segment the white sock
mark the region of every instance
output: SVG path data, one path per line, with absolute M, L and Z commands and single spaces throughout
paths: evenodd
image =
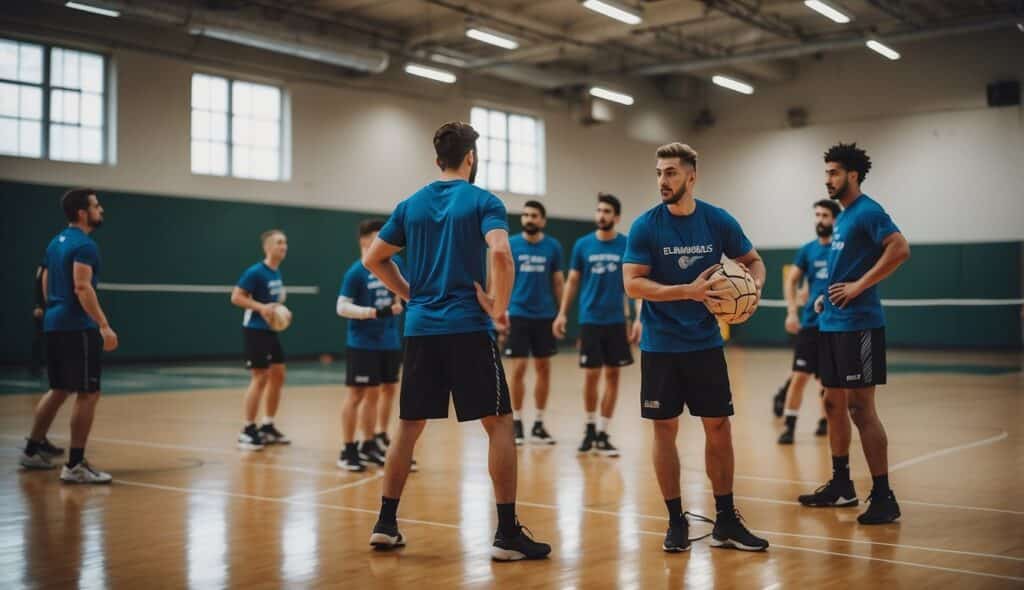
M 597 413 L 595 412 L 586 412 L 586 422 L 588 425 L 591 424 L 595 424 L 596 420 Z
M 521 421 L 521 411 L 513 409 L 512 413 L 513 415 L 513 419 L 516 421 Z
M 274 417 L 272 416 L 265 416 L 263 419 L 262 424 L 265 425 L 269 425 L 274 423 Z
M 611 417 L 607 417 L 601 416 L 598 423 L 598 432 L 607 432 L 610 423 L 612 419 Z
M 799 409 L 785 409 L 784 412 L 784 416 L 799 416 Z
M 544 410 L 540 409 L 537 409 L 536 413 L 535 422 L 543 422 Z

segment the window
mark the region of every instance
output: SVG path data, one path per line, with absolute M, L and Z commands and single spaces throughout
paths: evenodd
M 504 191 L 528 195 L 539 195 L 545 192 L 544 155 L 544 127 L 542 121 L 534 117 L 478 107 L 471 109 L 471 123 L 481 137 L 478 141 L 478 155 L 480 159 L 476 184 L 489 190 Z
M 273 86 L 240 81 L 202 74 L 194 74 L 192 78 L 191 115 L 191 168 L 193 173 L 271 180 L 280 180 L 286 177 L 282 146 L 283 140 L 283 99 L 281 89 Z
M 88 163 L 103 163 L 106 159 L 105 140 L 106 120 L 106 61 L 102 55 L 58 47 L 0 39 L 0 154 Z

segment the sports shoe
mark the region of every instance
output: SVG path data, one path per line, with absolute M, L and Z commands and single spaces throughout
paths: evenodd
M 52 458 L 61 456 L 65 453 L 65 449 L 54 445 L 45 437 L 39 447 L 40 453 Z
M 777 417 L 782 417 L 784 412 L 784 408 L 786 396 L 790 383 L 790 379 L 787 379 L 785 383 L 782 385 L 773 398 L 773 414 Z
M 365 464 L 360 459 L 358 451 L 350 452 L 343 448 L 336 463 L 337 466 L 342 469 L 354 472 L 364 472 L 366 468 Z
M 531 442 L 535 444 L 548 445 L 553 445 L 557 443 L 546 430 L 541 421 L 535 421 L 531 430 Z
M 688 536 L 689 532 L 689 525 L 684 512 L 681 522 L 674 522 L 670 519 L 662 549 L 666 552 L 683 552 L 689 550 L 691 544 Z
M 900 509 L 893 492 L 890 490 L 884 494 L 880 494 L 872 490 L 867 500 L 868 504 L 867 510 L 856 518 L 859 523 L 865 525 L 875 525 L 892 523 L 898 521 L 901 516 Z
M 781 445 L 792 445 L 794 442 L 794 434 L 793 430 L 787 428 L 779 437 L 777 442 Z
M 618 449 L 610 443 L 610 439 L 607 432 L 602 432 L 597 435 L 597 439 L 595 445 L 598 453 L 607 457 L 618 457 L 619 453 Z
M 378 520 L 373 529 L 370 539 L 370 543 L 375 550 L 382 551 L 404 546 L 405 542 L 404 538 L 398 529 L 397 523 L 385 523 Z
M 371 463 L 378 466 L 383 466 L 385 463 L 385 456 L 374 440 L 369 440 L 363 441 L 359 447 L 359 459 L 366 463 Z
M 769 544 L 767 540 L 755 536 L 745 526 L 741 515 L 738 510 L 734 508 L 731 513 L 723 512 L 718 514 L 712 534 L 710 543 L 712 547 L 732 548 L 744 551 L 762 551 L 768 548 Z
M 597 433 L 595 424 L 591 423 L 586 424 L 585 436 L 578 449 L 579 454 L 591 452 L 596 441 L 597 437 Z
M 852 480 L 838 481 L 834 479 L 816 489 L 814 493 L 799 496 L 798 501 L 805 506 L 812 507 L 848 507 L 855 506 L 859 504 Z
M 264 444 L 277 444 L 286 445 L 291 443 L 290 439 L 287 436 L 276 429 L 273 423 L 265 423 L 259 427 L 258 431 L 263 440 Z
M 385 431 L 380 433 L 376 433 L 374 437 L 376 441 L 378 446 L 381 450 L 386 452 L 390 445 L 390 439 Z
M 238 436 L 238 447 L 243 450 L 256 451 L 261 451 L 264 447 L 264 443 L 262 437 L 254 424 L 250 424 L 244 428 Z
M 814 432 L 815 436 L 827 436 L 828 432 L 828 423 L 826 418 L 819 419 L 817 428 Z
M 29 456 L 24 450 L 19 457 L 19 463 L 21 467 L 30 470 L 48 470 L 56 468 L 58 466 L 51 462 L 50 458 L 41 452 L 37 452 Z
M 515 445 L 520 446 L 524 444 L 524 435 L 522 421 L 520 420 L 514 420 L 513 424 L 514 428 Z
M 500 530 L 495 534 L 495 538 L 491 551 L 491 558 L 496 561 L 509 561 L 542 559 L 550 555 L 551 545 L 534 541 L 531 534 L 517 520 L 513 534 L 506 536 L 502 536 Z
M 60 476 L 61 481 L 67 483 L 94 484 L 109 484 L 112 480 L 112 476 L 108 473 L 96 470 L 91 467 L 85 459 L 73 467 L 63 466 Z
M 415 459 L 412 459 L 410 467 L 410 472 L 418 472 L 419 470 L 418 465 Z

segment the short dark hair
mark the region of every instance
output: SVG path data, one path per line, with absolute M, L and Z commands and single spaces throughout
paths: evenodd
M 688 145 L 680 142 L 674 142 L 659 147 L 656 151 L 656 157 L 660 159 L 665 159 L 678 158 L 684 163 L 696 170 L 697 166 L 698 152 Z
M 261 233 L 260 238 L 260 242 L 261 246 L 265 245 L 268 239 L 277 234 L 284 236 L 285 235 L 283 231 L 279 229 L 271 229 Z
M 89 206 L 89 196 L 95 194 L 95 190 L 88 188 L 82 188 L 78 189 L 72 189 L 68 191 L 62 196 L 61 203 L 62 208 L 68 221 L 72 223 L 77 222 L 78 215 L 78 211 L 83 210 L 87 210 Z
M 376 218 L 372 219 L 366 219 L 359 223 L 358 230 L 358 236 L 361 238 L 375 232 L 379 232 L 386 222 L 383 219 Z
M 848 171 L 853 171 L 858 173 L 858 183 L 863 183 L 872 166 L 871 160 L 865 150 L 858 148 L 856 143 L 844 144 L 840 142 L 827 150 L 824 155 L 824 162 L 833 162 L 838 164 Z
M 827 209 L 831 212 L 833 217 L 837 217 L 840 212 L 840 206 L 834 201 L 830 199 L 822 199 L 814 203 L 812 208 L 817 208 L 819 207 Z
M 441 126 L 435 133 L 433 142 L 439 166 L 442 170 L 459 168 L 467 153 L 476 149 L 476 141 L 479 135 L 470 124 L 463 122 L 455 122 L 448 122 Z
M 618 198 L 611 194 L 607 193 L 598 193 L 597 199 L 599 203 L 606 203 L 612 207 L 616 216 L 621 215 L 621 204 Z
M 543 218 L 546 218 L 546 209 L 542 203 L 536 200 L 530 200 L 524 203 L 524 208 L 533 208 L 539 210 Z

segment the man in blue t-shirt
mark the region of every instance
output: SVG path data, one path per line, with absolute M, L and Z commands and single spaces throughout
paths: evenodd
M 617 399 L 620 367 L 634 363 L 630 346 L 639 339 L 640 329 L 639 316 L 630 329 L 628 299 L 625 294 L 622 278 L 622 259 L 626 246 L 626 237 L 614 230 L 621 217 L 621 202 L 611 194 L 599 193 L 595 216 L 596 230 L 575 242 L 570 259 L 570 268 L 553 331 L 558 338 L 565 338 L 569 309 L 576 294 L 580 293 L 579 315 L 580 333 L 579 366 L 584 369 L 584 405 L 586 414 L 585 435 L 578 451 L 584 453 L 595 451 L 605 456 L 618 457 L 618 450 L 610 441 L 608 430 Z M 603 370 L 604 376 L 604 395 L 600 402 L 600 423 L 595 424 L 598 407 L 598 384 Z
M 551 546 L 534 541 L 524 532 L 515 515 L 517 461 L 508 387 L 495 339 L 493 321 L 506 315 L 515 273 L 509 240 L 505 206 L 492 194 L 474 186 L 477 162 L 476 142 L 479 134 L 467 123 L 453 122 L 440 126 L 433 138 L 440 178 L 399 203 L 363 258 L 363 264 L 392 292 L 408 302 L 405 320 L 405 362 L 400 393 L 400 421 L 386 463 L 381 509 L 369 543 L 378 549 L 389 549 L 406 544 L 396 522 L 399 499 L 412 464 L 413 451 L 428 419 L 446 419 L 451 399 L 459 421 L 480 420 L 489 438 L 488 461 L 497 505 L 498 527 L 491 550 L 492 559 L 503 561 L 546 558 Z M 393 257 L 404 248 L 405 267 L 401 273 Z M 486 281 L 488 247 L 490 251 L 491 282 Z
M 798 251 L 792 267 L 785 279 L 783 292 L 787 306 L 787 313 L 784 326 L 787 332 L 796 335 L 793 362 L 784 405 L 785 429 L 778 439 L 778 444 L 793 444 L 796 423 L 802 401 L 804 388 L 811 376 L 819 377 L 818 349 L 819 345 L 818 315 L 814 308 L 814 301 L 826 291 L 828 274 L 828 259 L 834 222 L 840 207 L 832 200 L 819 200 L 813 205 L 817 238 L 803 245 Z M 799 316 L 798 287 L 806 277 L 808 287 L 808 297 Z M 823 410 L 815 435 L 822 436 L 827 435 L 827 422 Z
M 347 318 L 346 359 L 346 385 L 349 391 L 342 405 L 342 436 L 344 446 L 336 463 L 340 468 L 358 472 L 365 471 L 367 462 L 382 466 L 389 441 L 387 431 L 402 359 L 398 317 L 404 309 L 402 304 L 382 282 L 362 265 L 361 260 L 356 260 L 345 273 L 339 291 L 336 310 L 339 316 Z M 369 219 L 359 223 L 358 234 L 361 256 L 365 253 L 384 224 L 382 219 Z M 363 431 L 363 440 L 360 446 L 355 439 L 357 418 Z
M 287 238 L 281 230 L 274 229 L 261 233 L 261 242 L 265 257 L 245 270 L 231 293 L 231 303 L 245 310 L 243 317 L 243 337 L 246 368 L 251 370 L 251 378 L 244 400 L 243 411 L 244 425 L 236 440 L 241 450 L 261 451 L 266 444 L 290 444 L 290 440 L 274 426 L 286 372 L 284 355 L 277 332 L 271 328 L 271 322 L 276 306 L 283 304 L 286 298 L 280 267 L 287 253 Z M 257 427 L 256 422 L 261 400 L 265 400 L 265 414 L 261 425 Z
M 522 233 L 509 239 L 516 268 L 516 274 L 508 314 L 508 335 L 505 345 L 504 355 L 512 359 L 511 395 L 516 445 L 524 443 L 524 432 L 521 413 L 525 395 L 525 379 L 529 357 L 533 356 L 536 375 L 534 391 L 536 413 L 530 436 L 533 443 L 548 445 L 556 442 L 544 427 L 543 420 L 549 394 L 550 380 L 550 358 L 558 351 L 552 327 L 562 293 L 564 278 L 561 271 L 562 261 L 562 247 L 556 239 L 546 236 L 543 231 L 546 224 L 546 209 L 540 201 L 530 200 L 525 203 L 521 217 Z
M 857 506 L 858 500 L 849 472 L 850 420 L 857 426 L 865 456 L 873 478 L 868 509 L 857 518 L 861 524 L 887 524 L 900 519 L 900 509 L 888 481 L 887 437 L 875 406 L 875 387 L 886 383 L 885 318 L 876 286 L 910 257 L 910 246 L 890 217 L 878 203 L 861 192 L 861 185 L 871 167 L 871 161 L 865 151 L 852 144 L 839 143 L 825 152 L 826 187 L 830 198 L 842 205 L 843 211 L 837 218 L 829 255 L 827 292 L 814 300 L 819 314 L 819 371 L 824 390 L 834 474 L 829 482 L 812 493 L 799 496 L 799 501 L 806 506 L 821 507 Z
M 75 189 L 67 192 L 61 202 L 68 224 L 47 246 L 41 279 L 45 305 L 43 321 L 47 351 L 47 366 L 50 389 L 37 404 L 32 429 L 19 462 L 25 469 L 51 469 L 57 467 L 50 461 L 61 453 L 46 440 L 46 434 L 61 406 L 70 394 L 77 394 L 71 420 L 71 441 L 68 461 L 61 469 L 60 480 L 72 483 L 104 484 L 111 483 L 112 475 L 92 468 L 83 456 L 101 391 L 101 354 L 117 349 L 118 337 L 111 327 L 96 294 L 100 264 L 99 249 L 89 235 L 104 223 L 104 211 L 93 189 Z
M 679 459 L 676 444 L 680 416 L 686 407 L 703 421 L 706 440 L 706 466 L 714 494 L 717 514 L 711 540 L 712 545 L 755 551 L 767 549 L 768 542 L 750 533 L 733 504 L 734 457 L 729 416 L 734 412 L 721 332 L 716 319 L 704 303 L 723 299 L 727 293 L 720 281 L 709 280 L 725 255 L 748 268 L 760 293 L 766 273 L 764 264 L 736 220 L 728 212 L 693 196 L 697 175 L 697 153 L 688 145 L 673 142 L 657 149 L 656 169 L 662 203 L 638 217 L 629 232 L 623 270 L 625 289 L 630 298 L 643 298 L 641 352 L 641 414 L 654 422 L 654 466 L 669 515 L 669 525 L 662 549 L 671 553 L 689 549 L 688 526 L 681 504 Z

